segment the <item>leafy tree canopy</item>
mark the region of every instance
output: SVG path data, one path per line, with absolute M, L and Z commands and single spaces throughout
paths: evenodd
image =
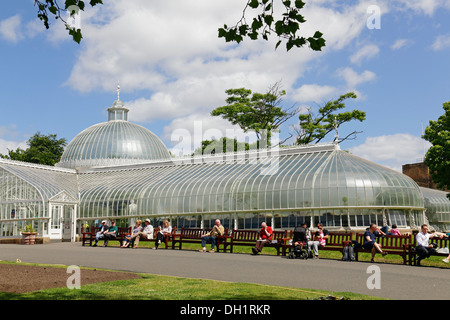
M 443 103 L 444 114 L 439 117 L 437 121 L 430 121 L 425 130 L 425 134 L 421 137 L 430 142 L 432 146 L 427 152 L 425 158 L 425 164 L 429 167 L 432 180 L 437 184 L 439 188 L 446 189 L 450 189 L 450 101 Z
M 281 106 L 282 102 L 282 97 L 287 93 L 283 90 L 280 90 L 280 83 L 278 82 L 269 88 L 267 92 L 263 94 L 259 93 L 243 88 L 225 90 L 228 97 L 226 100 L 227 105 L 214 109 L 211 113 L 212 116 L 220 116 L 229 121 L 234 125 L 238 125 L 245 133 L 251 130 L 256 132 L 258 140 L 267 140 L 267 144 L 270 145 L 271 132 L 278 129 L 282 124 L 299 112 L 294 106 L 286 109 Z
M 60 161 L 60 159 L 64 151 L 64 147 L 68 144 L 65 138 L 58 139 L 56 134 L 42 135 L 39 131 L 27 141 L 28 148 L 25 150 L 18 148 L 15 150 L 9 150 L 7 155 L 0 154 L 1 158 L 20 161 L 33 163 L 53 166 Z
M 329 133 L 334 130 L 336 130 L 343 124 L 355 120 L 362 122 L 366 119 L 366 115 L 365 111 L 355 110 L 349 112 L 335 113 L 337 111 L 345 108 L 345 100 L 350 98 L 354 99 L 358 98 L 355 93 L 351 92 L 340 96 L 337 100 L 330 101 L 320 108 L 317 115 L 313 114 L 311 108 L 308 109 L 308 113 L 299 115 L 299 129 L 297 129 L 297 135 L 296 144 L 302 144 L 319 143 Z M 358 132 L 354 131 L 335 143 L 341 142 L 355 136 Z

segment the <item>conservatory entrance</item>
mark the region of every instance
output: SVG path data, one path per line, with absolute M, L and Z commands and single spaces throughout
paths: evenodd
M 76 216 L 77 204 L 76 200 L 66 194 L 63 192 L 52 198 L 49 202 L 50 222 L 49 227 L 49 231 L 48 235 L 51 240 L 74 241 L 75 239 L 75 224 Z
M 74 232 L 73 221 L 75 210 L 76 205 L 70 204 L 69 205 L 65 204 L 64 205 L 58 204 L 50 204 L 50 208 L 51 216 L 49 230 L 49 239 L 53 240 L 72 241 L 72 236 Z

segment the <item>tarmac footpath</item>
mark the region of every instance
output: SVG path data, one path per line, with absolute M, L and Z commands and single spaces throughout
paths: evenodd
M 346 262 L 328 259 L 304 260 L 268 255 L 257 255 L 230 253 L 203 253 L 194 251 L 165 249 L 153 250 L 145 248 L 133 249 L 126 249 L 115 247 L 84 247 L 79 243 L 62 242 L 31 246 L 12 244 L 0 244 L 0 260 L 16 261 L 18 259 L 25 263 L 40 263 L 70 265 L 95 268 L 173 276 L 216 280 L 234 282 L 243 282 L 299 288 L 326 290 L 336 292 L 350 292 L 398 300 L 450 300 L 450 272 L 449 268 L 425 267 L 418 267 L 393 264 L 358 262 Z

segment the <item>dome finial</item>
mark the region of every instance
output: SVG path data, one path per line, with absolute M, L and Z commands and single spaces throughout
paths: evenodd
M 121 90 L 120 86 L 120 82 L 118 80 L 117 91 L 117 98 L 118 96 L 117 100 L 120 100 L 120 88 Z

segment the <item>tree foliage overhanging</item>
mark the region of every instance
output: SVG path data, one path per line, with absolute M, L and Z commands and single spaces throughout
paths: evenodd
M 301 47 L 308 45 L 313 51 L 320 51 L 325 45 L 325 40 L 321 32 L 317 31 L 312 35 L 308 37 L 299 35 L 301 24 L 306 22 L 305 17 L 299 12 L 305 7 L 305 2 L 300 0 L 247 0 L 241 19 L 235 25 L 230 27 L 225 24 L 223 28 L 218 28 L 218 38 L 224 38 L 226 42 L 234 42 L 239 43 L 246 38 L 253 40 L 261 38 L 267 41 L 274 34 L 278 37 L 278 41 L 275 47 L 276 49 L 284 40 L 286 43 L 286 50 L 288 51 L 294 47 Z M 75 42 L 80 43 L 83 37 L 81 30 L 71 26 L 66 22 L 62 16 L 62 12 L 69 12 L 71 16 L 78 13 L 78 9 L 84 11 L 87 1 L 79 0 L 65 0 L 62 6 L 57 0 L 35 0 L 34 3 L 38 10 L 37 16 L 48 30 L 50 27 L 50 18 L 52 17 L 63 22 L 69 34 Z M 260 11 L 250 22 L 247 22 L 247 12 L 253 10 Z M 93 7 L 100 4 L 104 4 L 102 0 L 90 0 L 89 4 Z M 274 7 L 280 5 L 284 13 L 275 12 Z
M 425 164 L 429 167 L 432 180 L 442 189 L 450 189 L 450 101 L 443 103 L 444 114 L 439 117 L 437 121 L 430 121 L 428 126 L 426 127 L 425 132 L 422 138 L 430 142 L 432 146 L 427 152 L 425 158 Z

